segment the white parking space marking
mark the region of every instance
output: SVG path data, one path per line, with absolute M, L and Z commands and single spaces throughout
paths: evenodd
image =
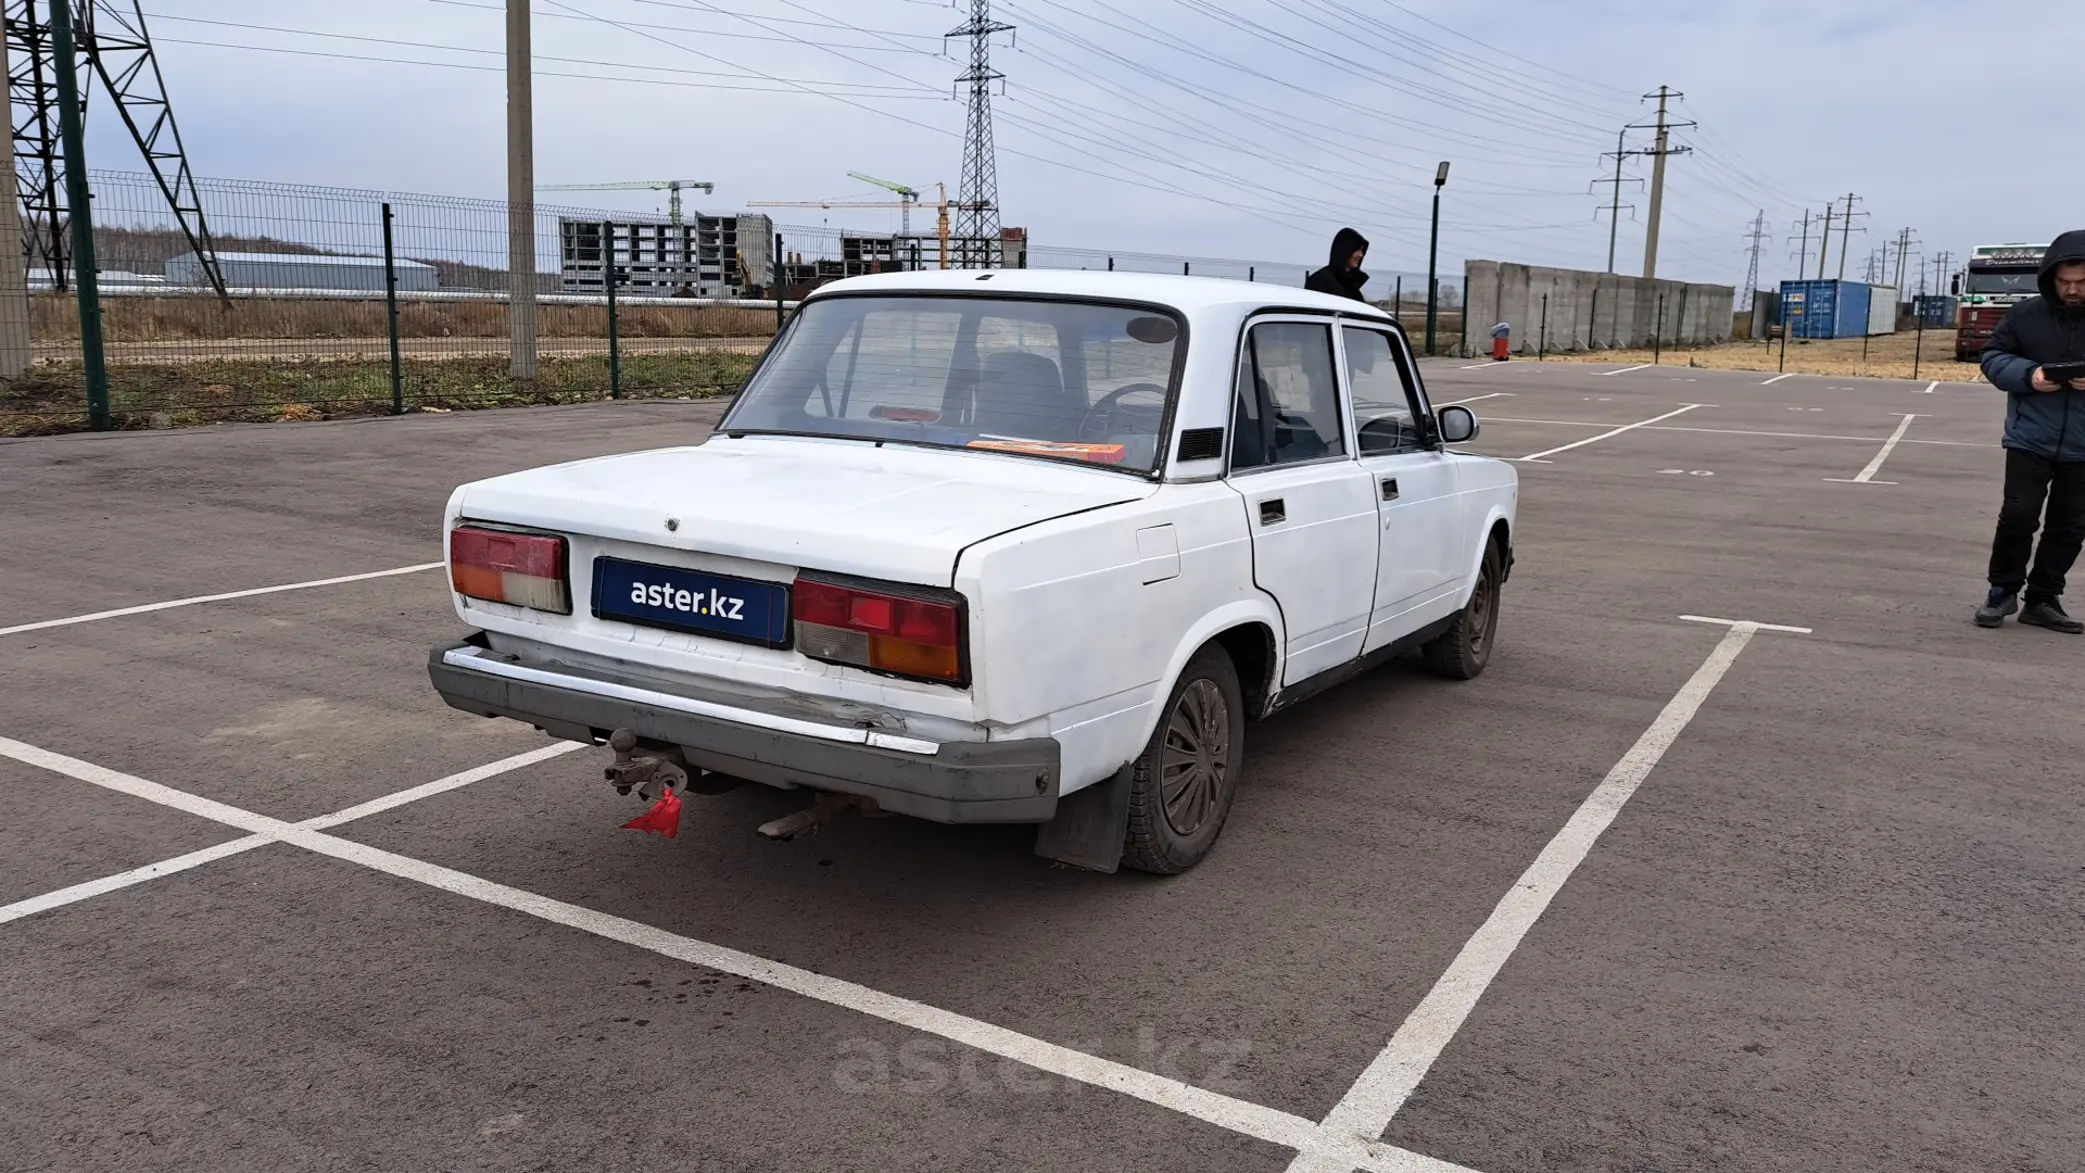
M 1902 440 L 1918 414 L 1904 414 L 1898 427 L 1867 466 L 1850 481 L 1842 478 L 1825 478 L 1834 483 L 1872 483 L 1894 486 L 1895 482 L 1874 482 L 1873 478 L 1894 449 Z
M 1756 631 L 1766 631 L 1795 634 L 1813 634 L 1814 629 L 1807 627 L 1779 625 L 1756 622 L 1695 615 L 1680 615 L 1682 621 L 1736 628 L 1744 628 Z
M 1377 1141 L 1330 1138 L 1318 1124 L 1294 1114 L 1249 1102 L 860 985 L 677 934 L 313 830 L 401 804 L 490 775 L 488 766 L 300 824 L 292 824 L 10 739 L 0 738 L 0 756 L 250 832 L 248 837 L 214 849 L 217 859 L 269 842 L 279 842 L 671 958 L 774 987 L 952 1041 L 1059 1076 L 1124 1094 L 1238 1133 L 1297 1150 L 1303 1156 L 1386 1173 L 1473 1173 L 1468 1169 Z M 536 760 L 581 747 L 568 743 L 520 756 Z M 134 884 L 153 878 L 149 868 L 123 874 Z M 168 862 L 197 866 L 202 851 Z M 122 876 L 96 882 L 108 886 Z
M 186 598 L 0 628 L 0 636 L 59 627 L 201 604 L 289 591 L 302 590 L 416 573 L 441 568 L 445 563 L 433 562 L 359 574 Z
M 1434 407 L 1440 407 L 1466 404 L 1499 397 L 1512 397 L 1515 393 L 1499 392 L 1475 396 L 1458 400 L 1432 403 Z
M 1922 389 L 1923 393 L 1932 394 L 1940 383 L 1936 380 L 1928 383 L 1926 387 Z
M 1793 433 L 1783 431 L 1710 428 L 1666 425 L 1662 426 L 1645 426 L 1640 430 L 1663 432 L 1873 443 L 1877 437 L 1833 434 Z M 1604 421 L 1583 421 L 1487 416 L 1486 423 L 1525 423 L 1541 425 L 1595 428 L 1610 426 Z M 1902 444 L 1988 448 L 1999 447 L 1996 440 L 1988 442 L 1918 439 L 1906 437 Z
M 262 833 L 238 839 L 0 907 L 1 924 L 167 876 L 278 841 Z M 579 743 L 564 742 L 510 757 L 297 824 L 310 829 L 329 828 L 447 792 L 586 747 Z
M 1658 423 L 1701 407 L 1715 405 L 1699 404 L 1686 404 L 1675 410 L 1646 420 L 1614 428 L 1601 434 L 1568 444 L 1539 452 L 1518 459 L 1523 462 L 1534 462 L 1555 454 L 1592 444 L 1634 430 Z
M 1787 373 L 1779 374 L 1764 381 L 1761 385 L 1764 386 L 1773 384 L 1791 377 L 1795 377 L 1795 373 Z
M 1602 376 L 1613 376 L 1638 370 L 1647 369 L 1656 364 L 1639 364 L 1605 372 L 1601 372 Z
M 1379 1138 L 1442 1053 L 1524 937 L 1713 691 L 1757 632 L 1802 630 L 1749 622 L 1732 622 L 1726 635 L 1625 755 L 1614 766 L 1511 889 L 1359 1079 L 1324 1119 L 1327 1148 Z M 1291 1173 L 1333 1173 L 1349 1168 L 1333 1157 L 1302 1153 L 1290 1166 Z
M 264 846 L 275 841 L 262 835 L 254 834 L 124 872 L 85 882 L 0 907 L 0 925 L 173 874 Z

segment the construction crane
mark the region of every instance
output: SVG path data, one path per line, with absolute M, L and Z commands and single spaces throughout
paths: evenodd
M 792 207 L 827 209 L 842 208 L 872 209 L 877 208 L 898 208 L 907 212 L 914 205 L 911 199 L 896 201 L 762 201 L 748 202 L 748 208 L 769 208 Z M 938 194 L 937 206 L 938 214 L 939 268 L 949 269 L 950 251 L 950 209 L 957 206 L 947 199 L 945 183 L 937 184 Z
M 669 222 L 676 227 L 684 224 L 681 192 L 683 188 L 699 188 L 706 194 L 713 194 L 715 185 L 707 181 L 673 180 L 660 180 L 583 184 L 553 185 L 540 186 L 537 190 L 546 191 L 663 190 L 669 192 Z
M 847 175 L 853 179 L 892 191 L 900 197 L 901 205 L 901 233 L 907 236 L 911 235 L 910 222 L 910 212 L 920 198 L 920 192 L 905 185 L 867 175 L 861 172 L 851 171 Z

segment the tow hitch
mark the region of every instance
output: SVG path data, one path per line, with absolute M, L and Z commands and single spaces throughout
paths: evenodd
M 615 755 L 614 762 L 604 769 L 604 777 L 620 795 L 628 796 L 634 788 L 642 799 L 654 799 L 656 785 L 671 789 L 684 789 L 688 781 L 688 763 L 678 749 L 663 751 L 655 756 L 637 756 L 638 737 L 631 729 L 616 729 L 610 736 L 608 744 Z
M 642 746 L 634 731 L 626 728 L 613 731 L 607 741 L 616 758 L 604 770 L 604 777 L 620 795 L 628 795 L 634 790 L 641 799 L 654 803 L 645 813 L 622 825 L 624 829 L 658 832 L 671 839 L 677 835 L 681 803 L 677 792 L 721 794 L 737 787 L 742 779 L 691 765 L 678 746 Z M 640 747 L 651 752 L 639 754 Z

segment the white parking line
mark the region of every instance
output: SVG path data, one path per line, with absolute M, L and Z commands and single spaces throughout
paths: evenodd
M 1923 393 L 1931 394 L 1935 391 L 1940 382 L 1936 380 L 1928 383 L 1926 387 L 1922 389 Z
M 1779 374 L 1764 381 L 1761 386 L 1771 385 L 1787 378 L 1794 377 L 1796 372 Z
M 1794 630 L 1737 621 L 1646 731 L 1609 772 L 1503 898 L 1418 1006 L 1411 1012 L 1374 1061 L 1324 1120 L 1327 1148 L 1378 1139 L 1442 1053 L 1524 937 L 1727 672 L 1759 630 Z M 1335 1157 L 1301 1153 L 1290 1166 L 1291 1173 L 1332 1173 L 1348 1168 Z
M 1431 405 L 1437 408 L 1447 406 L 1466 404 L 1497 397 L 1513 397 L 1515 393 L 1496 392 L 1452 401 L 1434 401 Z
M 0 925 L 249 851 L 276 841 L 265 834 L 252 834 L 245 837 L 0 907 Z M 510 757 L 297 824 L 310 829 L 329 828 L 447 792 L 585 747 L 579 743 L 563 742 Z
M 183 871 L 267 845 L 274 841 L 262 835 L 249 835 L 180 856 L 160 861 L 138 868 L 74 885 L 0 907 L 0 925 Z
M 835 978 L 677 934 L 324 833 L 312 828 L 413 801 L 406 796 L 467 785 L 466 776 L 486 777 L 499 763 L 301 824 L 292 824 L 10 739 L 0 738 L 0 756 L 250 832 L 247 838 L 213 848 L 217 859 L 268 842 L 279 842 L 671 958 L 774 987 L 952 1041 L 1068 1079 L 1111 1090 L 1252 1137 L 1297 1150 L 1301 1155 L 1384 1173 L 1474 1173 L 1468 1169 L 1374 1140 L 1333 1138 L 1308 1119 L 1002 1028 L 979 1020 Z M 63 891 L 113 890 L 125 876 L 134 884 L 156 877 L 141 870 Z M 569 743 L 534 752 L 537 759 L 580 747 Z M 167 862 L 196 867 L 202 851 Z
M 445 563 L 434 562 L 339 577 L 192 597 L 0 628 L 1 636 L 189 606 L 288 591 L 300 590 L 408 574 L 441 568 Z
M 1876 482 L 1872 479 L 1894 449 L 1903 439 L 1917 414 L 1904 414 L 1899 425 L 1880 450 L 1864 469 L 1849 481 L 1843 478 L 1826 478 L 1827 481 L 1838 483 L 1871 483 L 1892 485 L 1896 482 Z
M 1833 434 L 1793 433 L 1781 431 L 1728 429 L 1665 425 L 1642 427 L 1647 431 L 1841 441 L 1873 443 L 1878 437 Z M 1544 425 L 1595 428 L 1609 426 L 1605 421 L 1579 421 L 1487 416 L 1484 423 L 1526 423 Z M 1913 445 L 1952 446 L 1991 448 L 1998 446 L 1996 441 L 1987 442 L 1917 439 L 1906 437 L 1901 443 Z
M 1611 371 L 1600 373 L 1604 377 L 1609 377 L 1638 370 L 1647 369 L 1656 364 L 1637 364 L 1639 365 L 1630 366 Z
M 1592 444 L 1608 438 L 1651 425 L 1701 407 L 1715 405 L 1699 404 L 1686 404 L 1675 410 L 1650 419 L 1622 426 L 1589 438 L 1519 458 L 1523 462 L 1534 462 L 1555 454 Z

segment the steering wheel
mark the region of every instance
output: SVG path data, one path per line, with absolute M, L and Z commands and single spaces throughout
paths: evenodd
M 1083 439 L 1103 438 L 1113 431 L 1114 418 L 1119 410 L 1127 414 L 1127 409 L 1118 408 L 1119 402 L 1130 395 L 1140 393 L 1156 395 L 1163 398 L 1166 390 L 1158 384 L 1146 382 L 1128 384 L 1107 394 L 1090 408 L 1082 419 L 1078 435 Z M 1105 425 L 1098 428 L 1094 426 L 1097 420 Z

